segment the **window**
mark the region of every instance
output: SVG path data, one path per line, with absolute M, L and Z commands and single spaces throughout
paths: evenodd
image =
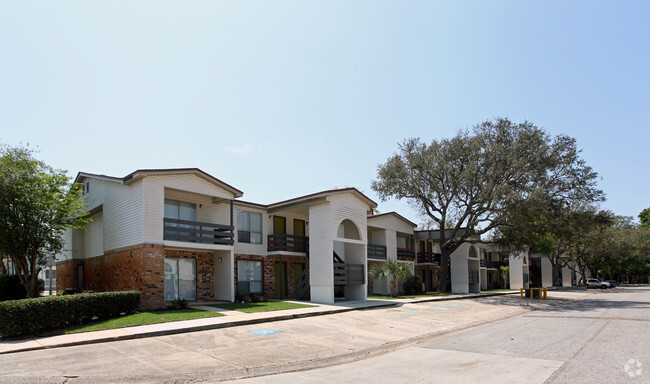
M 164 218 L 167 219 L 181 220 L 195 222 L 196 220 L 196 204 L 190 203 L 167 199 L 164 200 Z M 192 237 L 198 235 L 194 232 L 180 232 L 175 228 L 182 228 L 195 229 L 196 227 L 190 224 L 182 224 L 175 222 L 173 222 L 165 225 L 165 230 L 164 234 L 167 236 L 175 236 L 173 239 L 185 241 L 192 241 L 192 239 L 188 239 L 188 237 Z
M 196 263 L 195 259 L 165 258 L 165 300 L 169 301 L 179 299 L 196 300 Z
M 164 214 L 164 218 L 183 220 L 192 221 L 196 221 L 196 204 L 190 203 L 167 199 L 165 199 Z
M 262 244 L 262 219 L 260 213 L 238 210 L 237 217 L 237 232 L 238 242 L 258 244 Z
M 262 293 L 262 261 L 240 260 L 238 263 L 238 293 Z

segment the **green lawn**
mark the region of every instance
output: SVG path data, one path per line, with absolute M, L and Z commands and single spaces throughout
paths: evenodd
M 163 323 L 177 321 L 204 318 L 222 316 L 224 315 L 216 312 L 194 309 L 182 309 L 178 310 L 169 310 L 150 312 L 142 312 L 117 318 L 110 319 L 67 329 L 63 332 L 67 334 L 104 330 L 143 325 Z
M 372 295 L 368 296 L 368 299 L 389 299 L 387 300 L 396 299 L 404 299 L 419 298 L 423 298 L 440 296 L 459 295 L 456 293 L 434 293 L 430 294 L 410 295 L 401 295 L 395 298 L 393 298 L 387 295 L 386 296 L 382 295 Z
M 208 306 L 218 308 L 232 310 L 248 313 L 261 312 L 265 312 L 283 310 L 301 308 L 314 307 L 314 305 L 310 305 L 286 302 L 281 302 L 271 301 L 273 302 L 245 303 L 234 303 L 212 304 Z

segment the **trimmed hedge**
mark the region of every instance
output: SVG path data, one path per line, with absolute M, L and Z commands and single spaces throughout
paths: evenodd
M 18 300 L 26 298 L 26 291 L 20 280 L 19 275 L 0 275 L 0 301 L 13 300 Z M 37 281 L 37 287 L 39 293 L 44 291 L 45 284 L 44 280 L 39 278 Z
M 0 275 L 0 301 L 25 299 L 26 295 L 26 291 L 24 287 L 21 283 L 18 275 Z
M 0 338 L 13 337 L 27 335 L 34 335 L 47 330 L 56 329 L 119 316 L 123 313 L 134 313 L 140 306 L 140 291 L 124 291 L 118 292 L 86 293 L 62 296 L 56 296 L 0 302 Z

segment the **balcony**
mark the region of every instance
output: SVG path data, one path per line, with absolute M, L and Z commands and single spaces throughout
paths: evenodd
M 415 259 L 415 252 L 413 249 L 409 249 L 397 248 L 397 259 L 399 260 L 410 261 L 414 261 Z
M 165 218 L 163 218 L 164 228 L 163 239 L 166 240 L 205 244 L 222 245 L 234 245 L 234 226 L 202 222 Z
M 268 252 L 283 251 L 301 253 L 307 253 L 309 248 L 308 242 L 309 238 L 305 236 L 292 235 L 286 234 L 272 234 L 267 236 L 268 242 Z
M 417 263 L 420 264 L 433 264 L 439 266 L 440 264 L 441 258 L 441 254 L 437 253 L 422 252 L 418 252 L 417 255 Z
M 486 268 L 499 269 L 501 265 L 502 266 L 507 265 L 505 262 L 501 261 L 486 260 Z
M 383 260 L 387 259 L 387 247 L 383 245 L 372 244 L 368 244 L 367 247 L 367 257 L 370 259 L 379 259 Z

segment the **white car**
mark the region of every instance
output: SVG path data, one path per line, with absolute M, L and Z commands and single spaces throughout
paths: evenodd
M 610 285 L 608 282 L 593 278 L 589 278 L 586 280 L 586 284 L 587 288 L 598 288 L 605 289 L 610 287 Z

